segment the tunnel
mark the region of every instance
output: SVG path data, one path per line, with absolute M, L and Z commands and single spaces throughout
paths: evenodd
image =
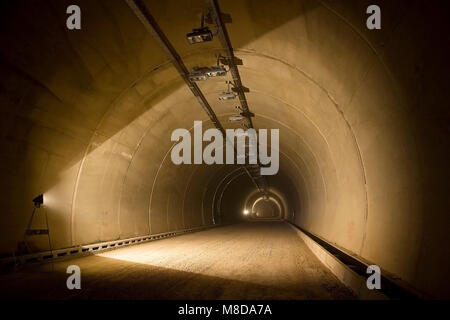
M 295 0 L 144 1 L 68 0 L 9 1 L 1 1 L 0 66 L 2 198 L 0 220 L 1 296 L 41 298 L 256 299 L 356 299 L 365 297 L 339 274 L 338 269 L 365 284 L 370 264 L 381 268 L 383 298 L 450 298 L 449 203 L 447 190 L 449 177 L 449 69 L 448 13 L 442 1 L 376 1 L 381 11 L 381 29 L 367 29 L 369 1 Z M 204 109 L 175 64 L 180 63 L 189 71 L 206 66 L 216 66 L 226 51 L 219 38 L 221 30 L 211 22 L 211 3 L 220 6 L 219 14 L 230 41 L 242 85 L 239 89 L 248 104 L 253 129 L 278 130 L 279 169 L 275 174 L 255 177 L 244 164 L 175 164 L 171 155 L 178 142 L 170 138 L 175 129 L 183 129 L 194 137 L 197 122 L 204 132 L 220 125 L 225 129 L 239 129 L 241 124 L 230 120 L 240 100 L 218 100 L 233 79 L 231 73 L 195 83 L 217 120 Z M 185 35 L 203 24 L 214 33 L 212 41 L 190 44 Z M 82 290 L 68 290 L 65 286 L 69 264 L 81 268 Z M 67 28 L 68 6 L 75 4 L 81 9 L 81 28 Z M 33 207 L 33 198 L 43 194 L 43 206 Z M 158 28 L 151 31 L 145 21 L 151 18 Z M 45 230 L 38 235 L 26 230 Z

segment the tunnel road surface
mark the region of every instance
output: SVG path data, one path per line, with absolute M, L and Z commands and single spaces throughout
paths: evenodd
M 57 262 L 53 273 L 49 264 L 17 271 L 16 273 L 0 276 L 0 298 L 113 299 L 354 299 L 355 297 L 313 254 L 287 223 L 281 222 L 250 222 L 214 228 L 204 231 L 127 247 L 85 257 Z M 66 286 L 66 268 L 70 265 L 78 265 L 81 270 L 81 290 L 68 290 Z

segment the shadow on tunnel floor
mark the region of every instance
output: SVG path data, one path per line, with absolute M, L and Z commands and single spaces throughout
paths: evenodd
M 356 299 L 352 292 L 342 284 L 324 267 L 288 225 L 284 223 L 258 222 L 260 223 L 243 223 L 144 244 L 113 250 L 103 256 L 95 255 L 56 262 L 53 271 L 51 264 L 41 264 L 18 270 L 14 273 L 0 276 L 0 299 L 55 299 L 62 300 L 81 299 L 124 300 L 164 299 L 171 300 L 200 299 L 285 300 L 331 300 Z M 81 270 L 81 290 L 67 290 L 66 282 L 69 276 L 66 272 L 68 265 L 78 265 Z
M 286 286 L 281 287 L 262 285 L 244 281 L 234 280 L 165 268 L 116 260 L 97 256 L 87 257 L 89 267 L 84 266 L 84 270 L 81 290 L 67 290 L 66 281 L 68 276 L 65 272 L 66 266 L 71 265 L 70 261 L 55 263 L 55 272 L 50 272 L 50 265 L 41 266 L 40 270 L 27 269 L 14 274 L 0 277 L 0 299 L 28 299 L 45 300 L 49 299 L 64 300 L 80 299 L 119 300 L 151 300 L 212 299 L 238 299 L 247 300 L 269 299 L 298 300 L 311 299 L 315 300 L 330 299 L 356 299 L 347 288 L 330 283 L 317 284 L 312 281 L 309 285 L 301 287 Z M 100 266 L 104 266 L 103 270 Z

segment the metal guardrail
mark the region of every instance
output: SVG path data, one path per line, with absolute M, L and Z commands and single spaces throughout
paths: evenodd
M 185 234 L 204 230 L 220 226 L 221 225 L 211 225 L 206 226 L 155 234 L 123 239 L 96 243 L 65 248 L 60 249 L 56 249 L 52 251 L 44 251 L 17 256 L 13 256 L 0 259 L 0 271 L 8 271 L 10 268 L 25 265 L 30 263 L 47 262 L 51 262 L 60 259 L 71 257 L 75 258 L 90 254 L 94 254 L 99 252 L 106 251 L 132 245 L 153 241 Z

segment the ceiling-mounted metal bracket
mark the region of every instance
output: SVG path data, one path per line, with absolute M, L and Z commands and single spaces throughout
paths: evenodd
M 230 58 L 221 56 L 219 58 L 220 63 L 221 63 L 228 66 L 231 64 L 238 65 L 243 65 L 243 60 L 234 56 L 232 62 L 234 63 L 231 63 Z
M 241 112 L 240 115 L 241 115 L 248 118 L 251 117 L 255 117 L 255 114 L 249 111 L 247 112 Z
M 246 93 L 250 92 L 250 89 L 246 87 L 243 86 L 239 87 L 233 86 L 232 88 L 232 92 L 233 91 L 237 93 L 239 93 L 239 91 L 245 92 Z

